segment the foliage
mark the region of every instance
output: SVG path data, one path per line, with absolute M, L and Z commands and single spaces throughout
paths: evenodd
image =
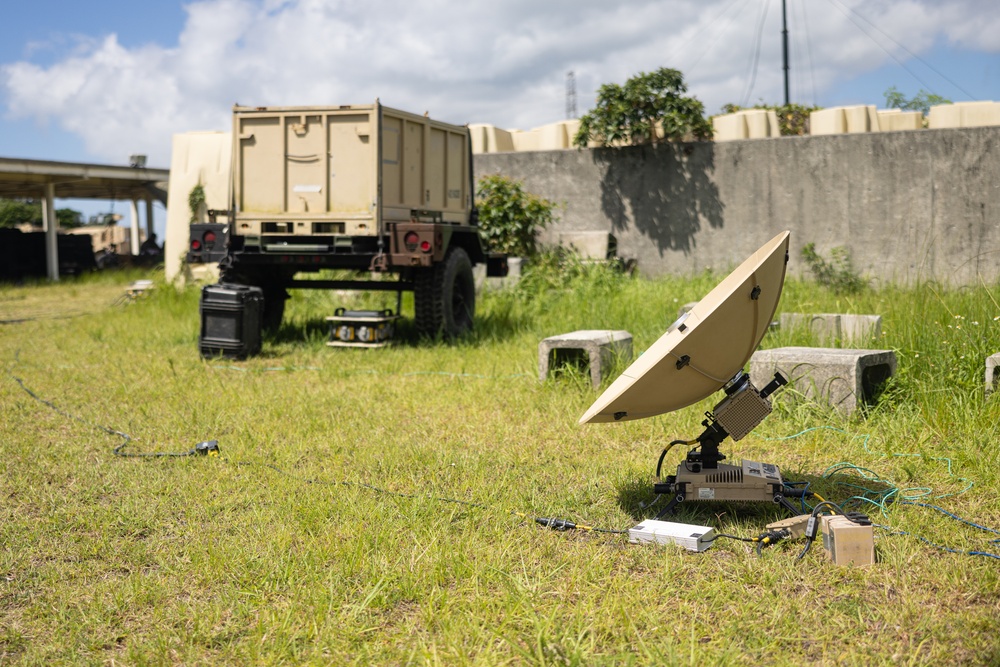
M 0 227 L 12 227 L 23 224 L 42 225 L 42 220 L 41 206 L 40 202 L 30 200 L 10 199 L 2 198 L 0 201 Z
M 611 145 L 657 143 L 659 132 L 667 140 L 679 141 L 690 135 L 699 140 L 706 140 L 712 138 L 712 126 L 704 117 L 704 105 L 696 98 L 683 95 L 687 90 L 681 71 L 668 68 L 661 68 L 651 73 L 641 72 L 627 80 L 624 85 L 603 84 L 599 89 L 595 108 L 581 117 L 579 129 L 573 140 L 575 145 L 583 148 L 592 140 L 602 145 Z
M 781 136 L 800 136 L 809 134 L 809 119 L 811 112 L 819 110 L 823 107 L 791 103 L 786 105 L 772 105 L 758 104 L 751 108 L 756 109 L 773 110 L 777 115 Z M 743 110 L 741 106 L 734 104 L 726 104 L 722 107 L 724 113 L 728 114 Z
M 814 243 L 808 243 L 802 249 L 802 255 L 807 265 L 819 283 L 830 288 L 837 294 L 857 294 L 867 287 L 868 283 L 857 272 L 852 263 L 848 249 L 842 246 L 835 247 L 831 251 L 831 260 L 827 260 L 816 251 Z
M 41 201 L 29 199 L 12 199 L 0 198 L 0 227 L 11 227 L 23 224 L 29 224 L 40 227 L 43 223 Z M 84 224 L 82 213 L 70 208 L 60 208 L 55 210 L 57 226 L 63 228 L 77 227 Z
M 477 201 L 480 234 L 490 250 L 520 257 L 533 257 L 537 252 L 537 234 L 554 220 L 555 203 L 531 193 L 525 192 L 521 183 L 505 176 L 496 174 L 486 176 L 480 180 L 477 192 Z
M 911 98 L 906 98 L 905 95 L 894 86 L 890 86 L 884 93 L 887 108 L 893 108 L 905 111 L 921 111 L 924 115 L 928 114 L 931 106 L 947 104 L 952 104 L 952 100 L 943 97 L 933 93 L 921 89 L 916 95 Z
M 83 226 L 84 222 L 82 213 L 70 208 L 61 208 L 55 210 L 58 226 L 62 228 L 73 228 Z
M 203 184 L 199 181 L 191 190 L 188 197 L 188 202 L 190 213 L 190 223 L 194 224 L 200 221 L 201 208 L 206 204 L 206 196 Z

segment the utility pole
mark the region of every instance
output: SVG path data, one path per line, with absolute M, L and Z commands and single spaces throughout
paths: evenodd
M 566 79 L 566 119 L 569 120 L 577 118 L 577 104 L 576 93 L 575 76 L 573 71 L 568 71 Z
M 788 42 L 787 11 L 786 13 L 786 0 L 782 0 L 783 46 L 783 59 L 784 81 L 784 102 L 787 107 L 790 103 L 789 80 L 789 65 Z

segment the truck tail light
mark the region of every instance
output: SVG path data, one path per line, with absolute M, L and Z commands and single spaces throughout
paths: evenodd
M 193 251 L 198 251 L 200 250 L 202 245 L 200 241 L 195 239 L 191 241 L 191 248 L 189 248 Z
M 203 236 L 203 240 L 204 244 L 210 248 L 215 243 L 216 239 L 216 234 L 211 231 L 207 231 Z
M 430 242 L 425 240 L 420 243 L 420 248 L 422 252 L 427 253 L 431 251 L 431 244 Z
M 405 235 L 404 240 L 404 244 L 407 250 L 411 252 L 415 251 L 417 248 L 419 240 L 419 236 L 415 231 L 410 231 Z

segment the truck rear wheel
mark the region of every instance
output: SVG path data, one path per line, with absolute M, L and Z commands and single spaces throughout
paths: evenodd
M 222 276 L 222 282 L 260 287 L 264 297 L 263 310 L 261 314 L 261 326 L 263 333 L 274 334 L 280 327 L 288 294 L 284 287 L 271 284 L 260 275 L 256 273 L 224 272 Z
M 475 310 L 475 286 L 471 262 L 465 250 L 455 246 L 448 253 L 443 262 L 431 268 L 418 271 L 414 277 L 415 322 L 418 330 L 422 335 L 435 336 L 439 334 L 447 338 L 456 338 L 472 330 Z

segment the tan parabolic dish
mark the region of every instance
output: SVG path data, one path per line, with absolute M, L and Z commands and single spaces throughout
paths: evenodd
M 640 419 L 676 410 L 691 405 L 718 390 L 745 366 L 766 332 L 774 316 L 783 286 L 789 243 L 789 231 L 784 231 L 759 249 L 700 301 L 679 325 L 675 324 L 618 377 L 579 420 L 580 424 Z

